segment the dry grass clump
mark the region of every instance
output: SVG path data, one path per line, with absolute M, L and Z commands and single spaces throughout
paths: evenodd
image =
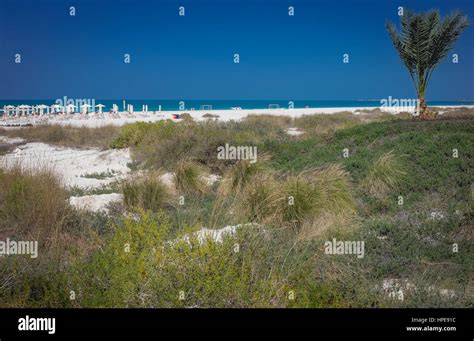
M 393 152 L 391 151 L 382 155 L 376 159 L 366 179 L 362 182 L 362 186 L 369 195 L 380 200 L 385 199 L 390 191 L 393 190 L 406 173 L 403 171 L 399 161 Z
M 110 145 L 115 136 L 119 133 L 120 127 L 110 125 L 98 128 L 80 127 L 75 127 L 56 125 L 36 125 L 36 126 L 8 129 L 0 128 L 0 135 L 11 137 L 18 137 L 23 139 L 27 142 L 40 142 L 60 146 L 78 148 L 83 147 L 107 149 Z
M 249 115 L 243 119 L 243 123 L 251 125 L 254 127 L 259 128 L 276 130 L 280 129 L 282 130 L 286 129 L 292 125 L 293 118 L 287 116 L 265 115 Z
M 30 238 L 43 243 L 54 242 L 59 236 L 62 221 L 67 211 L 68 207 L 66 200 L 67 194 L 57 177 L 51 169 L 43 168 L 32 170 L 23 168 L 19 164 L 7 169 L 0 170 L 0 237 Z
M 218 227 L 221 221 L 224 221 L 229 211 L 233 216 L 233 208 L 241 192 L 251 181 L 256 174 L 262 170 L 260 163 L 251 163 L 247 160 L 241 160 L 225 171 L 217 188 L 216 199 L 214 203 L 211 215 L 210 224 L 211 227 Z
M 281 187 L 283 198 L 280 209 L 283 215 L 285 221 L 291 222 L 300 223 L 310 214 L 315 213 L 318 207 L 318 200 L 320 199 L 315 196 L 315 190 L 313 185 L 301 172 L 300 174 L 287 177 Z
M 167 186 L 162 181 L 160 178 L 161 172 L 155 171 L 142 176 L 128 179 L 122 182 L 122 192 L 124 196 L 124 203 L 127 208 L 132 209 L 137 209 L 150 210 L 155 212 L 169 205 L 171 194 Z
M 279 185 L 272 173 L 257 173 L 250 178 L 247 183 L 237 195 L 235 200 L 234 209 L 235 214 L 242 219 L 242 221 L 259 223 L 264 224 L 277 224 L 282 221 L 282 213 L 279 209 L 281 200 L 283 199 L 279 190 Z
M 231 167 L 225 172 L 218 189 L 218 197 L 224 197 L 229 195 L 232 193 L 240 192 L 245 185 L 248 184 L 250 179 L 260 170 L 261 170 L 261 166 L 257 163 L 251 163 L 247 160 L 241 160 Z
M 162 168 L 172 171 L 180 160 L 187 159 L 206 166 L 211 171 L 219 173 L 224 169 L 236 162 L 232 160 L 221 160 L 217 158 L 218 148 L 227 144 L 236 146 L 240 145 L 251 146 L 257 145 L 264 135 L 254 129 L 235 122 L 228 122 L 224 123 L 211 121 L 197 122 L 183 122 L 161 121 L 154 123 L 149 123 L 140 125 L 136 124 L 124 126 L 120 136 L 114 141 L 113 145 L 119 147 L 132 147 L 132 156 L 135 162 L 157 169 Z
M 474 118 L 474 108 L 460 107 L 458 108 L 429 108 L 436 111 L 440 113 L 436 118 L 439 119 L 470 119 Z
M 185 113 L 181 114 L 181 119 L 186 122 L 190 122 L 194 121 L 193 117 L 188 113 Z
M 360 123 L 360 119 L 355 115 L 348 111 L 344 112 L 332 114 L 324 114 L 304 115 L 295 119 L 295 126 L 305 131 L 309 134 L 316 135 L 329 135 L 333 133 L 338 130 L 347 128 L 352 127 Z
M 186 160 L 179 160 L 176 164 L 174 175 L 173 177 L 175 186 L 178 192 L 188 194 L 193 193 L 197 193 L 197 194 L 206 192 L 208 190 L 208 186 L 203 178 L 204 174 L 202 167 L 194 162 Z
M 329 166 L 312 170 L 304 171 L 305 176 L 313 183 L 315 191 L 319 200 L 320 205 L 325 208 L 330 209 L 335 212 L 341 212 L 354 209 L 354 200 L 351 193 L 350 175 L 341 165 L 329 165 Z
M 394 114 L 394 117 L 398 119 L 405 120 L 413 119 L 414 118 L 413 113 L 408 112 L 404 111 L 402 112 L 401 112 Z
M 336 229 L 346 230 L 353 229 L 356 225 L 354 222 L 355 215 L 353 210 L 349 210 L 339 214 L 329 210 L 323 210 L 316 216 L 310 219 L 304 220 L 298 232 L 297 239 L 298 241 L 319 239 L 323 237 L 326 232 Z
M 355 211 L 355 203 L 351 193 L 350 176 L 343 168 L 337 165 L 333 165 L 325 168 L 307 170 L 297 174 L 292 174 L 279 179 L 272 173 L 261 171 L 248 177 L 239 191 L 238 186 L 234 187 L 235 198 L 232 207 L 232 211 L 242 221 L 247 221 L 276 226 L 288 226 L 294 228 L 301 232 L 304 227 L 305 238 L 316 235 L 321 231 L 342 221 L 353 215 Z M 229 185 L 224 185 L 228 188 L 233 188 Z
M 403 119 L 411 118 L 412 116 L 408 112 L 392 113 L 384 111 L 382 111 L 378 108 L 377 108 L 365 114 L 361 115 L 358 116 L 360 120 L 360 123 L 383 122 L 393 120 L 394 118 Z M 409 114 L 409 116 L 405 115 Z
M 355 201 L 352 195 L 350 175 L 340 165 L 331 165 L 323 168 L 307 170 L 300 175 L 310 184 L 311 194 L 311 201 L 301 199 L 307 190 L 297 194 L 301 203 L 299 205 L 303 207 L 302 213 L 299 217 L 299 223 L 298 240 L 310 240 L 318 237 L 328 230 L 343 226 L 347 226 L 351 221 L 355 214 Z M 287 207 L 291 210 L 291 205 Z

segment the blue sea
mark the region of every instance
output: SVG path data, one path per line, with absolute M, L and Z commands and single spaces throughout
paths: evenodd
M 221 110 L 230 109 L 233 107 L 239 107 L 243 109 L 257 109 L 280 108 L 307 108 L 362 107 L 372 107 L 376 108 L 381 106 L 380 100 L 335 100 L 331 101 L 323 100 L 125 100 L 125 105 L 132 104 L 135 111 L 141 111 L 143 105 L 148 105 L 148 111 L 158 111 L 160 107 L 162 111 L 204 110 Z M 67 104 L 71 101 L 76 105 L 87 103 L 92 105 L 105 104 L 103 111 L 106 112 L 110 110 L 113 104 L 117 105 L 120 111 L 124 110 L 124 100 L 96 99 L 82 99 L 62 98 L 58 100 L 0 100 L 0 109 L 7 105 L 29 105 L 29 106 L 42 104 L 50 106 L 54 104 L 62 105 Z M 428 101 L 428 105 L 433 106 L 474 105 L 474 101 Z

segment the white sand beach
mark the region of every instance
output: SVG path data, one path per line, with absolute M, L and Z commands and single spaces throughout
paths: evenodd
M 10 153 L 0 156 L 0 168 L 6 168 L 18 165 L 27 169 L 34 169 L 45 167 L 54 171 L 59 175 L 61 180 L 66 187 L 78 187 L 84 189 L 96 188 L 107 185 L 127 175 L 130 170 L 127 165 L 131 160 L 130 154 L 128 149 L 115 149 L 102 151 L 98 149 L 80 149 L 57 147 L 42 143 L 28 143 L 18 147 Z
M 396 114 L 400 112 L 414 112 L 414 107 L 403 108 L 403 110 L 397 110 L 396 108 L 364 107 L 335 107 L 333 108 L 298 108 L 288 109 L 284 108 L 272 109 L 204 110 L 198 110 L 142 112 L 139 111 L 131 113 L 122 111 L 114 114 L 108 113 L 72 114 L 62 114 L 38 116 L 20 117 L 12 117 L 0 119 L 0 127 L 5 126 L 38 125 L 36 124 L 56 124 L 79 127 L 88 127 L 92 128 L 110 125 L 121 126 L 125 124 L 139 122 L 154 122 L 167 119 L 180 120 L 174 117 L 188 114 L 196 121 L 210 120 L 229 121 L 238 121 L 250 115 L 263 115 L 286 116 L 294 118 L 305 115 L 324 114 L 331 114 L 343 112 L 350 112 L 356 115 L 377 109 L 389 113 Z M 439 106 L 439 108 L 474 108 L 474 106 Z
M 128 123 L 143 122 L 154 122 L 169 119 L 175 120 L 176 115 L 188 114 L 196 121 L 212 120 L 227 121 L 238 121 L 250 115 L 263 115 L 286 116 L 294 118 L 305 115 L 324 114 L 333 114 L 341 112 L 350 112 L 356 115 L 377 109 L 373 107 L 342 107 L 338 108 L 304 108 L 284 109 L 285 108 L 274 109 L 205 110 L 168 111 L 154 112 L 137 112 L 131 113 L 125 112 L 121 112 L 114 114 L 107 113 L 97 114 L 73 114 L 49 115 L 34 117 L 27 117 L 11 118 L 0 120 L 0 126 L 30 125 L 43 124 L 57 124 L 70 126 L 95 128 L 110 125 L 121 126 Z M 393 108 L 389 108 L 383 112 L 394 114 L 404 111 L 413 112 L 415 107 L 398 111 Z M 474 106 L 441 106 L 438 108 L 474 108 Z

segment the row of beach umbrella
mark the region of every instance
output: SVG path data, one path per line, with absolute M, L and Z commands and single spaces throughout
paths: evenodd
M 84 104 L 77 106 L 73 104 L 62 105 L 54 104 L 50 106 L 42 104 L 34 106 L 30 106 L 24 104 L 19 106 L 7 105 L 0 109 L 0 115 L 3 111 L 3 116 L 6 117 L 11 115 L 16 116 L 27 116 L 31 114 L 36 115 L 52 114 L 59 113 L 72 114 L 76 113 L 76 109 L 80 107 L 80 113 L 82 114 L 95 113 L 102 114 L 105 105 L 101 104 L 94 105 Z M 134 107 L 129 103 L 126 107 L 124 102 L 124 110 L 130 113 L 134 113 Z M 119 109 L 117 105 L 113 103 L 111 112 L 118 113 Z M 145 113 L 149 112 L 149 108 L 147 104 L 142 105 L 142 112 Z M 158 106 L 158 111 L 161 112 L 161 105 Z M 98 109 L 95 111 L 91 111 L 90 108 Z
M 37 106 L 21 105 L 17 106 L 9 105 L 4 106 L 2 110 L 4 114 L 9 115 L 11 114 L 19 116 L 20 115 L 37 114 L 41 115 L 53 113 L 64 113 L 71 114 L 76 112 L 75 109 L 80 108 L 80 112 L 86 114 L 90 112 L 90 108 L 97 107 L 97 113 L 102 113 L 105 106 L 106 105 L 100 104 L 93 106 L 89 104 L 85 104 L 78 106 L 72 104 L 68 104 L 64 106 L 56 104 L 49 106 L 42 104 Z M 116 106 L 113 107 L 116 108 Z

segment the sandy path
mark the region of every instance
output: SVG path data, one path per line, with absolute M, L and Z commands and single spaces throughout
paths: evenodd
M 78 149 L 57 147 L 42 143 L 28 143 L 18 147 L 10 153 L 0 157 L 0 167 L 6 168 L 18 164 L 29 169 L 34 169 L 40 167 L 45 167 L 53 169 L 59 176 L 65 186 L 70 187 L 77 186 L 84 189 L 96 188 L 109 184 L 114 181 L 123 177 L 131 171 L 126 164 L 131 162 L 130 154 L 128 149 L 115 150 L 83 149 Z

